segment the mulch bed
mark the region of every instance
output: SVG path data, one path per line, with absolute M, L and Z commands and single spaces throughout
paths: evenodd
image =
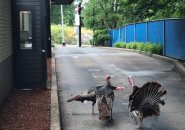
M 53 59 L 49 58 L 47 60 L 47 80 L 49 80 L 50 81 L 52 77 L 51 73 L 52 75 L 52 60 Z
M 40 89 L 26 90 L 17 90 L 13 89 L 9 94 L 2 104 L 0 106 L 0 130 L 50 130 L 50 104 L 51 99 L 50 94 L 50 90 L 49 90 L 41 88 Z M 51 58 L 48 58 L 47 61 L 47 74 L 47 78 L 50 82 L 51 80 Z
M 1 105 L 0 112 L 0 130 L 49 130 L 50 128 L 50 90 L 42 89 L 37 89 L 33 90 L 12 90 L 12 91 Z

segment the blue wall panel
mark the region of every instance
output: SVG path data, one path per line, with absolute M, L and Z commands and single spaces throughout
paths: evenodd
M 159 43 L 159 44 L 163 45 L 164 39 L 164 32 L 163 25 L 164 21 L 150 21 L 152 22 L 148 22 L 148 42 L 155 43 Z
M 147 41 L 147 37 L 146 34 L 147 36 L 146 29 L 147 24 L 145 23 L 138 23 L 137 25 L 136 23 L 135 37 L 135 41 L 139 42 L 147 42 L 146 39 Z
M 126 41 L 127 43 L 132 42 L 134 42 L 134 29 L 135 25 L 133 24 L 129 24 L 131 25 L 127 25 L 126 28 Z
M 112 35 L 113 37 L 113 30 L 108 30 L 108 34 L 113 38 Z M 113 40 L 112 38 L 110 41 L 109 39 L 108 46 L 111 47 L 112 47 Z
M 115 40 L 114 41 L 115 37 L 114 36 L 115 30 L 112 30 L 112 48 L 114 46 Z
M 185 19 L 171 19 L 167 20 L 151 21 L 147 23 L 141 23 L 131 24 L 124 26 L 120 28 L 120 36 L 119 33 L 119 29 L 112 29 L 110 34 L 112 35 L 113 39 L 112 45 L 119 41 L 125 42 L 126 41 L 127 43 L 137 41 L 142 42 L 146 42 L 146 39 L 148 42 L 161 44 L 163 46 L 163 50 L 164 54 L 163 55 L 174 58 L 178 59 L 185 60 Z M 145 25 L 148 24 L 147 26 Z M 146 37 L 147 35 L 147 39 Z
M 120 28 L 120 41 L 122 42 L 126 42 L 125 39 L 125 27 L 126 26 Z
M 119 40 L 119 29 L 114 29 L 114 44 L 118 42 Z
M 172 57 L 178 59 L 185 60 L 185 20 L 166 20 L 165 23 L 165 40 L 166 48 L 165 52 L 166 56 Z

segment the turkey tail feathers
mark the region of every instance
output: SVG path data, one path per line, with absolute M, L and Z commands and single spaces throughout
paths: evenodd
M 80 94 L 67 100 L 67 102 L 78 101 L 84 102 L 85 100 L 88 101 L 96 102 L 96 98 L 95 100 L 96 97 L 95 92 L 88 93 L 90 92 L 87 91 L 85 91 Z
M 66 102 L 79 101 L 83 102 L 83 101 L 80 95 L 78 95 L 72 98 L 67 100 Z
M 163 105 L 165 104 L 164 100 L 159 99 L 166 94 L 168 93 L 166 92 L 168 91 L 164 90 L 165 89 L 161 86 L 162 85 L 156 82 L 149 82 L 145 84 L 137 91 L 133 97 L 132 105 L 131 106 L 130 105 L 131 109 L 130 111 L 134 111 L 139 109 L 140 110 L 142 109 L 143 112 L 150 112 L 148 113 L 150 116 L 152 112 L 158 111 L 159 111 L 159 108 L 156 107 L 159 103 Z M 155 113 L 157 114 L 159 112 Z

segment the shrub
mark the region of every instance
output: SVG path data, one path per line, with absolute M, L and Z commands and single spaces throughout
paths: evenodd
M 136 43 L 129 43 L 130 45 L 130 49 L 136 49 Z
M 51 28 L 51 40 L 52 44 L 57 43 L 61 43 L 62 39 L 61 29 L 61 25 L 52 25 Z
M 152 52 L 153 47 L 152 44 L 148 43 L 147 44 L 146 42 L 144 49 L 144 51 L 149 52 L 153 53 Z
M 162 53 L 162 45 L 158 44 L 150 43 L 146 43 L 144 49 L 144 51 L 149 52 L 154 54 L 158 54 L 161 55 Z
M 130 44 L 126 44 L 126 48 L 129 49 L 130 49 Z
M 56 44 L 61 44 L 63 40 L 62 39 L 62 29 L 61 25 L 51 25 L 51 43 L 53 44 L 58 43 Z M 74 30 L 74 27 L 66 26 L 64 26 L 64 32 L 65 42 L 68 44 L 77 44 L 76 37 L 77 35 Z M 84 38 L 86 40 L 81 42 L 83 42 L 83 44 L 89 42 L 89 39 L 92 38 L 92 31 L 88 29 L 84 28 L 82 28 L 81 33 L 83 37 L 85 33 L 87 35 L 89 35 Z
M 123 44 L 123 48 L 126 48 L 126 45 L 128 44 L 124 43 Z
M 162 55 L 162 51 L 163 51 L 162 45 L 158 44 L 153 44 L 152 52 L 151 53 Z
M 145 49 L 145 44 L 144 43 L 140 43 L 138 48 L 139 48 L 140 51 L 144 51 Z
M 138 42 L 133 42 L 126 44 L 127 43 L 123 43 L 120 45 L 118 45 L 117 44 L 121 44 L 119 43 L 120 42 L 116 43 L 116 47 L 117 46 L 122 46 L 122 48 L 132 49 L 136 49 L 141 51 L 150 52 L 150 53 L 162 55 L 162 53 L 163 49 L 161 44 L 149 43 L 150 42 L 146 43 Z
M 123 48 L 123 44 L 125 43 L 122 42 L 118 42 L 114 44 L 114 47 L 121 48 Z
M 138 42 L 134 44 L 136 44 L 136 50 L 139 50 L 140 46 L 140 42 L 139 44 Z
M 98 46 L 107 46 L 108 41 L 111 40 L 111 36 L 109 35 L 107 30 L 97 30 L 94 34 L 93 36 L 95 45 Z

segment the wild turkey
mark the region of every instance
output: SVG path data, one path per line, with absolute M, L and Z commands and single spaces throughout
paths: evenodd
M 82 102 L 82 103 L 86 100 L 87 101 L 91 101 L 92 103 L 92 114 L 94 114 L 94 106 L 96 102 L 96 90 L 95 92 L 96 88 L 103 87 L 101 86 L 94 87 L 93 85 L 90 89 L 89 87 L 89 90 L 85 91 L 78 95 L 71 98 L 67 100 L 67 102 L 78 101 Z
M 134 85 L 134 81 L 133 81 L 132 77 L 129 76 L 128 79 L 132 89 L 133 89 L 132 93 L 129 97 L 129 114 L 131 118 L 131 121 L 133 124 L 140 125 L 140 127 L 142 127 L 142 123 L 144 118 L 151 116 L 158 117 L 160 114 L 160 109 L 159 104 L 165 105 L 163 104 L 165 104 L 164 100 L 161 100 L 161 97 L 168 93 L 167 92 L 159 83 L 155 82 L 148 82 L 146 83 L 140 88 Z
M 75 101 L 79 101 L 84 102 L 85 100 L 87 101 L 91 101 L 92 103 L 92 114 L 94 114 L 94 106 L 97 101 L 97 104 L 99 112 L 99 119 L 102 120 L 109 119 L 107 118 L 112 119 L 112 108 L 113 104 L 114 94 L 113 90 L 122 90 L 126 88 L 120 86 L 118 87 L 112 86 L 110 81 L 111 77 L 109 76 L 105 76 L 106 84 L 104 85 L 94 87 L 94 86 L 90 88 L 86 91 L 66 101 L 68 102 Z

